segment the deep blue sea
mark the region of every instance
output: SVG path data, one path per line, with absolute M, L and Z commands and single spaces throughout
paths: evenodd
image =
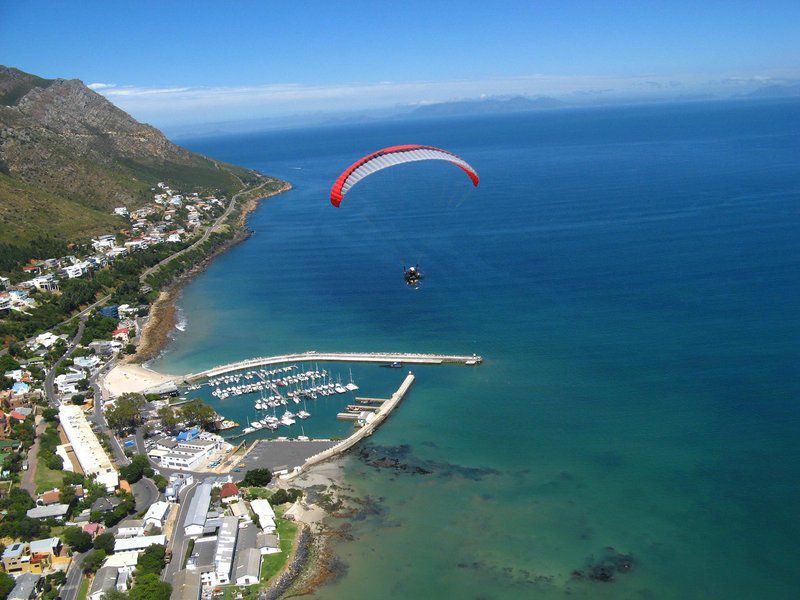
M 248 221 L 255 234 L 222 256 L 186 287 L 179 305 L 188 322 L 154 367 L 178 374 L 241 358 L 305 350 L 475 352 L 486 357 L 482 367 L 419 367 L 417 386 L 370 443 L 411 446 L 406 460 L 432 468 L 428 476 L 368 468 L 356 457 L 347 458 L 348 480 L 360 494 L 380 498 L 379 513 L 353 524 L 354 540 L 338 542 L 334 550 L 347 566 L 345 576 L 315 592 L 317 598 L 791 598 L 800 590 L 800 160 L 800 101 L 770 101 L 550 111 L 523 115 L 337 126 L 181 141 L 194 150 L 292 181 L 294 191 L 263 202 Z M 482 176 L 476 190 L 461 171 L 444 163 L 410 164 L 379 173 L 354 187 L 338 210 L 328 203 L 329 188 L 341 171 L 360 156 L 382 147 L 408 142 L 449 148 L 469 161 Z M 352 369 L 364 395 L 388 395 L 404 374 L 362 365 Z M 303 425 L 308 435 L 335 435 L 348 427 L 331 419 L 341 400 L 327 400 Z M 427 275 L 419 291 L 405 287 L 402 266 L 418 261 Z M 215 404 L 224 414 L 245 421 L 250 404 L 229 400 Z M 590 574 L 609 574 L 613 581 L 595 581 Z M 334 369 L 348 378 L 347 364 Z

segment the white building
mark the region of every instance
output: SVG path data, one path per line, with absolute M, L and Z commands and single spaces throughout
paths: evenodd
M 261 554 L 257 548 L 247 548 L 237 552 L 235 574 L 235 582 L 237 586 L 246 586 L 258 584 L 260 579 Z
M 187 474 L 181 473 L 173 473 L 169 478 L 169 483 L 165 490 L 165 498 L 170 502 L 179 502 L 179 492 L 186 486 L 192 484 L 194 480 L 192 475 L 188 473 Z
M 121 552 L 136 551 L 140 552 L 143 551 L 151 545 L 166 545 L 166 539 L 165 535 L 161 534 L 159 535 L 134 537 L 128 538 L 119 538 L 115 540 L 114 551 L 116 553 Z
M 55 291 L 59 289 L 59 282 L 52 274 L 38 276 L 30 281 L 33 287 L 40 291 Z
M 155 527 L 162 528 L 170 508 L 170 503 L 165 501 L 157 501 L 150 506 L 143 518 L 143 520 L 145 527 Z
M 275 521 L 274 523 L 275 514 L 273 509 L 268 500 L 264 499 L 256 499 L 251 501 L 250 505 L 257 518 L 259 526 L 265 533 L 272 533 L 276 530 Z
M 187 537 L 197 537 L 203 534 L 205 526 L 206 518 L 210 504 L 212 486 L 211 482 L 205 481 L 195 491 L 190 503 L 187 514 L 184 521 L 184 532 Z
M 90 426 L 81 408 L 74 405 L 62 405 L 59 410 L 59 419 L 62 427 L 70 443 L 84 473 L 89 476 L 94 475 L 97 482 L 104 484 L 109 492 L 116 489 L 119 483 L 118 473 Z
M 231 572 L 238 533 L 238 519 L 234 517 L 223 517 L 222 522 L 217 537 L 217 545 L 214 558 L 215 569 L 218 583 L 222 585 L 230 583 Z
M 115 214 L 120 216 L 125 217 L 129 215 L 129 212 L 127 208 L 123 206 L 124 207 L 117 207 L 113 210 Z
M 118 524 L 117 538 L 125 538 L 143 536 L 145 529 L 145 521 L 137 519 L 127 519 Z
M 147 455 L 165 468 L 184 470 L 192 470 L 199 466 L 213 454 L 219 447 L 220 443 L 219 439 L 199 439 L 178 441 L 172 438 L 163 438 L 157 441 L 153 449 Z

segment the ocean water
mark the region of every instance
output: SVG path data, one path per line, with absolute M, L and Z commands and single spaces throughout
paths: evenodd
M 482 367 L 417 367 L 418 385 L 370 443 L 410 448 L 403 460 L 431 468 L 431 475 L 415 475 L 368 467 L 356 457 L 347 458 L 348 480 L 358 493 L 378 499 L 378 513 L 353 523 L 353 540 L 337 542 L 335 551 L 347 566 L 344 576 L 316 591 L 317 598 L 796 598 L 799 580 L 800 400 L 800 102 L 696 104 L 548 112 L 527 115 L 343 126 L 183 141 L 194 150 L 290 180 L 295 190 L 264 202 L 249 219 L 255 235 L 229 251 L 186 287 L 180 303 L 186 323 L 154 367 L 177 374 L 251 356 L 307 350 L 474 352 L 486 357 Z M 463 155 L 481 173 L 481 186 L 474 191 L 461 171 L 443 163 L 413 164 L 378 174 L 355 187 L 338 210 L 328 204 L 329 186 L 343 168 L 368 151 L 402 142 L 442 146 Z M 353 372 L 365 395 L 389 394 L 404 374 L 358 364 Z M 336 406 L 318 406 L 303 427 L 312 435 L 337 435 L 342 426 L 329 419 Z M 616 569 L 609 583 L 586 578 L 592 567 L 621 554 L 633 567 Z M 427 275 L 419 291 L 402 284 L 402 265 L 418 261 Z M 245 401 L 218 403 L 222 413 L 243 420 L 249 413 Z M 347 378 L 347 364 L 332 368 Z

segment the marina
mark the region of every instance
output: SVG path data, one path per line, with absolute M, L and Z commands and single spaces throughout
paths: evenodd
M 360 388 L 352 373 L 356 369 L 361 377 L 367 377 L 370 386 L 398 385 L 403 371 L 394 365 L 418 364 L 425 368 L 441 365 L 480 365 L 484 360 L 476 355 L 392 353 L 322 353 L 310 351 L 303 353 L 256 358 L 218 366 L 208 370 L 174 379 L 174 384 L 182 386 L 186 393 L 182 403 L 198 399 L 212 406 L 219 415 L 223 426 L 219 428 L 227 441 L 246 442 L 262 438 L 315 439 L 343 438 L 351 435 L 353 427 L 360 429 L 372 422 L 389 399 L 355 395 Z M 352 363 L 343 373 L 337 373 L 336 363 Z M 390 365 L 391 369 L 374 369 Z

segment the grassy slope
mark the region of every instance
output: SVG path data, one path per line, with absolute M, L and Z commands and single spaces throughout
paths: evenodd
M 122 220 L 107 211 L 90 208 L 66 198 L 54 195 L 9 177 L 0 172 L 0 242 L 19 243 L 44 235 L 50 235 L 70 240 L 102 233 L 110 233 L 123 224 Z

